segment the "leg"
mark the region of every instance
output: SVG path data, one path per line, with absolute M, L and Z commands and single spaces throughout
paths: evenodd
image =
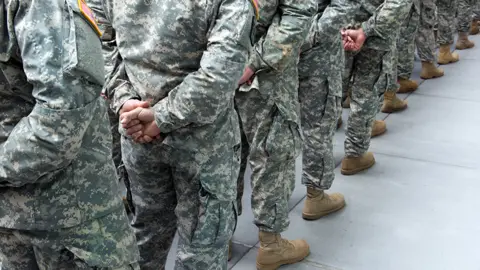
M 138 144 L 133 142 L 126 138 L 122 138 L 122 150 L 123 160 L 128 173 L 131 184 L 131 189 L 134 208 L 133 219 L 131 225 L 136 235 L 138 247 L 140 252 L 140 264 L 143 269 L 164 269 L 168 253 L 176 231 L 177 225 L 177 220 L 174 211 L 177 203 L 177 199 L 170 168 L 166 163 L 170 158 L 167 153 L 166 146 L 161 143 L 145 144 Z
M 410 16 L 404 23 L 400 30 L 399 36 L 397 40 L 397 53 L 398 59 L 397 68 L 398 78 L 406 80 L 410 79 L 414 66 L 415 42 L 415 38 L 417 34 L 418 27 L 420 18 L 420 11 L 418 11 L 414 8 L 412 8 L 412 13 L 411 11 Z
M 120 208 L 104 217 L 89 221 L 85 223 L 75 227 L 50 231 L 22 231 L 18 233 L 20 238 L 31 243 L 34 247 L 35 254 L 38 265 L 41 270 L 58 269 L 64 270 L 77 269 L 104 269 L 127 270 L 140 269 L 137 261 L 139 256 L 135 236 L 128 224 L 128 220 L 124 208 Z
M 1 269 L 6 270 L 20 270 L 29 269 L 33 270 L 38 269 L 37 265 L 34 251 L 33 246 L 27 243 L 22 241 L 16 234 L 14 230 L 6 229 L 0 229 L 0 255 Z
M 177 149 L 172 149 L 171 160 L 172 172 L 178 199 L 178 204 L 175 212 L 178 219 L 178 226 L 179 240 L 175 270 L 218 269 L 227 270 L 227 258 L 228 244 L 233 234 L 236 223 L 235 203 L 236 197 L 235 189 L 240 165 L 240 145 L 217 145 L 214 150 L 205 151 L 209 159 L 203 160 L 206 155 L 198 153 L 190 153 Z
M 456 49 L 462 50 L 467 49 L 474 47 L 474 43 L 468 39 L 469 32 L 472 20 L 472 12 L 473 0 L 458 0 L 457 11 L 458 16 L 457 17 L 458 27 L 457 25 L 458 33 L 459 37 L 456 44 Z
M 333 141 L 337 120 L 342 111 L 341 104 L 342 78 L 342 64 L 332 63 L 328 66 L 324 66 L 335 52 L 331 50 L 325 51 L 324 47 L 317 47 L 301 55 L 299 66 L 299 96 L 301 111 L 301 121 L 304 138 L 302 183 L 307 187 L 307 198 L 302 216 L 306 219 L 317 219 L 342 208 L 346 204 L 342 194 L 329 195 L 323 192 L 330 188 L 334 180 L 335 161 L 333 154 Z M 328 41 L 333 43 L 338 42 L 337 59 L 343 59 L 343 49 L 340 40 Z

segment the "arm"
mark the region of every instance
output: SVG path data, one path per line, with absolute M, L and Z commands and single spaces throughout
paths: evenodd
M 413 0 L 385 0 L 384 2 L 367 21 L 362 24 L 362 27 L 367 37 L 378 37 L 384 39 L 386 39 L 397 32 L 391 30 L 399 29 L 409 13 L 413 2 Z
M 0 186 L 17 187 L 36 182 L 41 177 L 67 167 L 76 156 L 82 144 L 83 137 L 93 117 L 91 112 L 98 104 L 98 97 L 103 81 L 103 64 L 98 37 L 91 26 L 77 12 L 71 17 L 64 10 L 63 1 L 49 0 L 36 1 L 30 0 L 23 0 L 9 20 L 9 35 L 16 38 L 21 54 L 23 67 L 27 80 L 32 87 L 32 95 L 37 102 L 30 114 L 19 121 L 5 142 L 0 145 Z M 88 40 L 79 40 L 81 34 L 65 33 L 69 29 L 92 38 Z M 98 56 L 92 55 L 82 56 L 85 51 L 93 52 L 98 51 Z M 64 25 L 71 25 L 65 29 Z
M 248 1 L 224 0 L 220 4 L 213 28 L 209 33 L 207 49 L 203 54 L 200 64 L 200 68 L 186 77 L 182 83 L 170 91 L 167 97 L 161 100 L 153 106 L 156 124 L 164 134 L 191 124 L 206 124 L 213 123 L 231 104 L 238 81 L 244 69 L 248 52 L 250 48 L 250 35 L 254 18 L 253 7 Z
M 320 34 L 319 40 L 321 40 L 335 34 L 335 35 L 339 34 L 341 29 L 347 27 L 354 19 L 356 13 L 360 6 L 358 2 L 351 0 L 332 0 L 325 10 L 320 18 L 316 23 Z
M 265 37 L 255 44 L 254 50 L 249 60 L 248 66 L 255 71 L 266 69 L 272 69 L 278 72 L 282 72 L 288 65 L 298 57 L 300 48 L 303 43 L 312 23 L 312 18 L 317 10 L 317 3 L 313 0 L 280 0 L 278 13 L 281 14 L 281 18 L 277 15 L 269 27 Z

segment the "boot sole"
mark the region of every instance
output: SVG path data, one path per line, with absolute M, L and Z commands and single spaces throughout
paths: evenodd
M 383 109 L 383 107 L 381 111 L 384 113 L 390 113 L 399 112 L 404 110 L 407 109 L 408 105 L 407 104 L 404 108 L 398 109 Z M 381 133 L 376 136 L 383 134 L 385 131 Z
M 434 76 L 429 76 L 428 77 L 426 76 L 421 77 L 423 76 L 420 77 L 425 80 L 437 78 L 445 76 L 444 75 L 443 73 L 442 75 Z
M 257 270 L 276 270 L 283 265 L 285 265 L 294 264 L 304 260 L 310 253 L 310 251 L 308 251 L 305 255 L 300 258 L 298 258 L 287 260 L 282 261 L 272 264 L 263 264 L 256 262 Z
M 325 216 L 338 211 L 344 208 L 346 204 L 345 201 L 342 204 L 335 208 L 328 211 L 325 211 L 320 214 L 315 214 L 317 215 L 302 213 L 302 216 L 304 220 L 317 220 Z
M 341 169 L 341 174 L 344 175 L 353 175 L 368 169 L 372 167 L 375 163 L 375 161 L 374 159 L 371 163 L 366 165 L 366 166 L 360 168 L 352 169 L 354 170 L 349 170 Z

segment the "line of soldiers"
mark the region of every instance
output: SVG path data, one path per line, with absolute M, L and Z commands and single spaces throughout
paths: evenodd
M 231 241 L 242 207 L 244 176 L 247 163 L 251 165 L 252 209 L 260 243 L 256 264 L 258 270 L 268 270 L 303 260 L 310 252 L 306 240 L 287 240 L 280 235 L 289 227 L 288 203 L 295 186 L 295 160 L 303 152 L 302 184 L 307 188 L 302 217 L 306 220 L 315 220 L 341 209 L 347 204 L 341 193 L 327 194 L 334 180 L 333 136 L 341 121 L 342 103 L 350 109 L 341 174 L 351 175 L 370 168 L 376 161 L 368 150 L 371 138 L 386 131 L 385 123 L 374 119 L 378 111 L 391 112 L 402 110 L 407 105 L 394 94 L 414 91 L 418 86 L 410 77 L 413 67 L 415 44 L 422 63 L 422 79 L 444 76 L 434 63 L 446 64 L 458 61 L 458 55 L 450 50 L 454 33 L 452 27 L 457 12 L 459 37 L 456 49 L 473 48 L 467 33 L 478 34 L 480 0 L 437 0 L 438 38 L 434 38 L 435 0 L 105 0 L 0 0 L 0 260 L 4 269 L 164 269 L 175 233 L 179 236 L 175 270 L 227 269 L 227 261 L 231 256 Z M 126 207 L 120 202 L 118 178 L 127 185 Z M 436 41 L 440 46 L 440 54 L 435 58 Z M 129 221 L 125 208 L 132 215 Z

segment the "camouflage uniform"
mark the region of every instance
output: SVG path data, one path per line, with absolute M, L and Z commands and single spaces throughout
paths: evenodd
M 0 194 L 0 259 L 5 269 L 125 269 L 137 268 L 138 251 L 136 247 L 134 234 L 128 226 L 128 220 L 117 192 L 118 184 L 115 180 L 115 169 L 111 159 L 111 136 L 109 130 L 105 103 L 100 94 L 104 78 L 102 52 L 97 29 L 89 10 L 83 2 L 70 0 L 63 2 L 48 0 L 38 2 L 29 0 L 8 0 L 0 2 Z
M 475 6 L 475 0 L 456 0 L 457 2 L 457 28 L 458 32 L 463 33 L 467 33 L 469 32 L 473 14 L 473 10 Z
M 437 41 L 439 45 L 449 45 L 453 44 L 454 40 L 454 34 L 452 26 L 455 18 L 456 4 L 456 0 L 437 0 L 438 27 Z
M 102 45 L 105 63 L 105 77 L 108 79 L 114 69 L 115 62 L 113 57 L 116 52 L 115 33 L 113 27 L 109 24 L 104 11 L 103 0 L 87 0 L 87 3 L 95 14 L 96 18 L 99 23 L 99 27 L 102 33 Z M 119 116 L 109 107 L 108 113 L 112 136 L 112 158 L 116 167 L 119 182 L 124 184 L 127 189 L 126 194 L 127 201 L 129 205 L 126 210 L 130 211 L 133 207 L 130 189 L 130 185 L 127 172 L 123 163 L 121 151 L 121 135 L 119 131 Z M 105 88 L 102 91 L 102 96 L 106 97 Z M 120 191 L 121 193 L 125 193 L 125 191 Z
M 435 17 L 436 3 L 435 5 L 436 0 L 422 0 L 420 4 L 420 19 L 416 38 L 415 43 L 417 47 L 417 53 L 419 57 L 422 62 L 428 62 L 433 63 L 436 59 L 435 53 L 436 47 L 434 31 L 434 26 L 436 21 Z
M 320 0 L 318 7 L 318 12 L 314 19 L 308 36 L 302 48 L 299 65 L 299 97 L 301 108 L 301 119 L 304 138 L 302 183 L 308 187 L 327 191 L 331 186 L 335 177 L 334 171 L 335 167 L 335 162 L 333 154 L 333 138 L 336 128 L 337 121 L 342 111 L 341 103 L 342 95 L 342 80 L 344 52 L 340 31 L 353 18 L 358 7 L 355 2 L 348 0 Z
M 163 141 L 146 144 L 138 144 L 122 136 L 122 156 L 129 176 L 134 207 L 132 224 L 137 236 L 142 269 L 164 269 L 167 256 L 176 231 L 180 234 L 175 269 L 227 269 L 227 249 L 236 221 L 235 207 L 236 189 L 240 155 L 240 135 L 238 118 L 234 109 L 234 92 L 246 64 L 248 52 L 251 46 L 250 35 L 255 18 L 252 4 L 248 1 L 226 0 L 213 0 L 209 1 L 183 0 L 150 1 L 136 0 L 120 4 L 112 0 L 108 0 L 105 5 L 106 17 L 114 28 L 118 53 L 113 55 L 115 69 L 107 80 L 106 94 L 112 101 L 112 109 L 117 113 L 128 99 L 138 99 L 151 102 L 156 124 L 162 132 Z
M 420 0 L 414 0 L 413 2 L 414 4 L 411 10 L 409 15 L 401 27 L 398 35 L 396 43 L 397 53 L 395 54 L 397 58 L 396 65 L 397 69 L 395 74 L 394 81 L 396 82 L 397 77 L 406 79 L 410 78 L 414 67 L 415 49 L 415 40 L 417 33 L 418 26 L 420 21 Z
M 386 0 L 379 4 L 378 1 L 363 1 L 358 17 L 363 21 L 362 26 L 367 37 L 365 44 L 361 51 L 354 56 L 352 72 L 353 80 L 352 84 L 351 109 L 346 133 L 345 148 L 345 153 L 347 157 L 359 157 L 366 153 L 370 144 L 371 131 L 374 119 L 378 110 L 378 89 L 386 89 L 389 84 L 388 79 L 381 79 L 384 57 L 391 49 L 392 44 L 396 41 L 398 32 L 391 30 L 399 29 L 411 10 L 412 0 Z
M 475 0 L 474 4 L 473 5 L 473 19 L 479 21 L 480 21 L 480 0 Z
M 316 4 L 314 0 L 262 0 L 258 2 L 261 8 L 260 17 L 256 28 L 255 45 L 249 60 L 249 66 L 257 73 L 252 84 L 242 86 L 236 94 L 236 102 L 246 140 L 243 147 L 249 147 L 249 161 L 252 168 L 252 205 L 255 223 L 261 231 L 273 233 L 283 232 L 289 225 L 288 212 L 289 214 L 288 202 L 295 185 L 295 160 L 301 152 L 302 140 L 299 128 L 300 124 L 298 97 L 298 75 L 297 66 L 301 45 L 304 41 L 310 27 L 312 18 L 316 10 Z

